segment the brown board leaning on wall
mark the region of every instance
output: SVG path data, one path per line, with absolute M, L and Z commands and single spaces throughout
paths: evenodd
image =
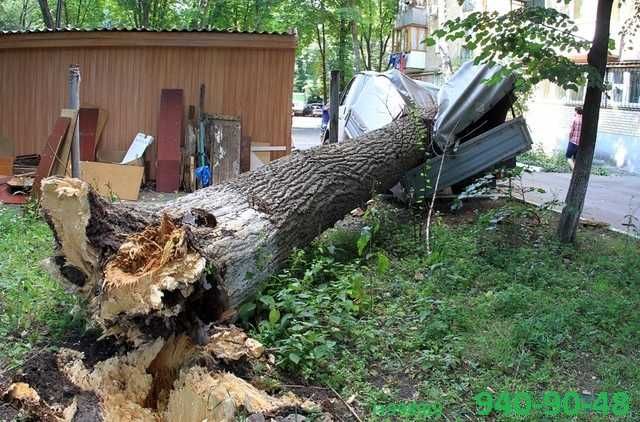
M 95 161 L 96 156 L 98 121 L 100 112 L 98 108 L 80 108 L 79 113 L 80 152 L 80 161 Z
M 240 117 L 217 114 L 206 114 L 207 122 L 206 135 L 208 146 L 209 161 L 212 168 L 212 184 L 216 185 L 238 176 L 240 173 L 241 149 L 241 128 Z
M 66 136 L 61 143 L 57 154 L 57 158 L 52 165 L 52 169 L 49 175 L 56 175 L 60 176 L 71 175 L 70 160 L 71 149 L 75 132 L 75 126 L 77 122 L 78 111 L 71 109 L 61 109 L 61 117 L 66 117 L 72 120 L 71 121 Z
M 39 196 L 39 187 L 41 179 L 51 175 L 54 164 L 58 158 L 59 149 L 61 144 L 64 140 L 71 123 L 71 119 L 67 117 L 59 117 L 56 121 L 42 152 L 40 161 L 37 168 L 32 192 L 37 196 Z
M 161 93 L 161 101 L 158 125 L 157 142 L 157 159 L 156 190 L 159 192 L 174 192 L 179 189 L 180 179 L 181 141 L 183 134 L 184 102 L 183 89 L 163 89 Z

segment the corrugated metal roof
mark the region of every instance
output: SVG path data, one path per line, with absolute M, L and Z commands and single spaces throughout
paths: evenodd
M 55 30 L 44 28 L 17 30 L 1 30 L 0 35 L 4 36 L 13 35 L 32 34 L 55 33 L 78 32 L 85 32 L 89 33 L 96 32 L 129 32 L 134 33 L 138 32 L 167 33 L 223 33 L 242 34 L 265 35 L 270 35 L 289 36 L 296 35 L 296 31 L 292 29 L 285 31 L 255 31 L 231 29 L 209 28 L 200 29 L 178 28 L 177 27 L 165 29 L 139 28 L 131 27 L 85 28 L 66 27 Z

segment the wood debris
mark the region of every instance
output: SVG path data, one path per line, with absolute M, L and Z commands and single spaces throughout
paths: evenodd
M 232 358 L 255 361 L 253 354 L 264 348 L 257 341 L 249 339 L 243 331 L 233 326 L 227 329 L 217 328 L 205 346 L 197 346 L 186 336 L 172 336 L 166 340 L 160 339 L 146 344 L 123 356 L 114 357 L 98 363 L 90 370 L 83 364 L 83 353 L 63 348 L 58 355 L 58 367 L 72 382 L 83 390 L 93 392 L 100 398 L 102 415 L 105 421 L 233 421 L 240 410 L 252 413 L 275 415 L 284 410 L 295 408 L 304 412 L 317 411 L 318 406 L 311 402 L 301 399 L 289 392 L 279 397 L 272 396 L 227 371 L 221 361 Z M 232 343 L 233 354 L 227 350 Z

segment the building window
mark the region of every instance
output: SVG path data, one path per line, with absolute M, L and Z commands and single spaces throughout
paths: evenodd
M 411 28 L 411 50 L 416 50 L 421 51 L 425 50 L 425 46 L 424 41 L 426 37 L 426 28 Z
M 469 49 L 463 47 L 461 48 L 460 57 L 461 63 L 464 63 L 473 59 L 473 51 Z
M 462 11 L 465 12 L 471 12 L 475 9 L 475 5 L 473 0 L 464 0 L 462 7 Z
M 607 73 L 607 79 L 611 86 L 611 90 L 609 92 L 610 101 L 619 104 L 624 102 L 625 85 L 624 82 L 624 69 L 609 69 Z
M 633 104 L 640 105 L 640 69 L 634 69 L 629 72 L 630 74 L 629 103 Z
M 622 68 L 611 68 L 607 69 L 606 80 L 611 88 L 603 95 L 603 105 L 606 107 L 617 107 L 640 108 L 640 67 L 628 68 Z

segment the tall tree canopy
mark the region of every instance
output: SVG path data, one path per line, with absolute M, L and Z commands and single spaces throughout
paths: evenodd
M 297 88 L 305 90 L 309 94 L 327 98 L 328 89 L 327 74 L 334 67 L 342 71 L 344 85 L 356 70 L 386 70 L 398 0 L 2 0 L 0 4 L 0 29 L 23 29 L 69 27 L 101 27 L 192 28 L 212 28 L 263 31 L 283 31 L 295 28 L 298 32 L 300 57 L 297 69 L 304 69 L 303 75 L 298 75 Z

